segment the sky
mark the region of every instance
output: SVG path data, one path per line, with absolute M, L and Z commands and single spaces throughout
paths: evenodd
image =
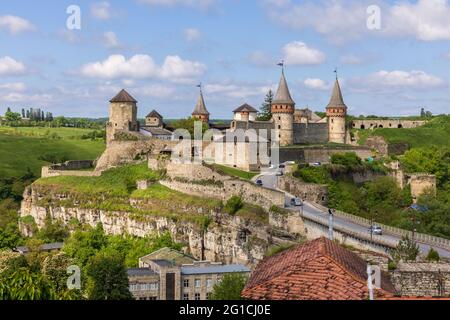
M 446 0 L 391 1 L 387 0 L 166 0 L 111 0 L 107 1 L 65 0 L 40 0 L 39 5 L 29 0 L 2 0 L 0 11 L 0 114 L 9 107 L 17 111 L 27 107 L 42 108 L 56 115 L 76 117 L 108 117 L 108 100 L 124 88 L 137 99 L 140 118 L 156 108 L 165 118 L 187 118 L 193 110 L 199 93 L 197 85 L 202 82 L 207 107 L 214 119 L 230 119 L 234 109 L 246 102 L 259 109 L 268 90 L 276 90 L 280 75 L 279 61 L 284 61 L 287 80 L 298 109 L 308 107 L 316 111 L 324 111 L 329 101 L 337 67 L 345 101 L 352 115 L 418 116 L 422 107 L 436 114 L 450 112 L 449 72 L 450 68 L 450 3 Z

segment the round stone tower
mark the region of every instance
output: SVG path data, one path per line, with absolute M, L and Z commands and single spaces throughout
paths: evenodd
M 139 123 L 137 119 L 137 102 L 126 90 L 121 90 L 114 98 L 110 100 L 110 107 L 109 109 L 110 113 L 109 117 L 109 121 L 107 125 L 107 144 L 114 139 L 115 134 L 119 131 L 126 132 L 135 132 L 139 131 Z
M 294 131 L 293 127 L 294 123 L 295 103 L 292 98 L 289 90 L 283 69 L 277 93 L 272 103 L 271 109 L 272 113 L 272 117 L 278 137 L 280 142 L 280 146 L 288 146 L 294 144 Z
M 347 107 L 344 102 L 338 79 L 336 80 L 332 95 L 330 102 L 326 108 L 328 120 L 329 138 L 329 142 L 336 143 L 345 144 L 346 142 L 347 128 L 346 123 L 347 111 Z

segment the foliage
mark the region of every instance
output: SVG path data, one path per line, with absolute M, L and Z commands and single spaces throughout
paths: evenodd
M 240 274 L 228 274 L 223 277 L 221 281 L 214 286 L 211 298 L 211 300 L 215 300 L 220 301 L 224 300 L 233 301 L 242 300 L 241 293 L 245 286 L 247 279 L 244 275 Z
M 231 215 L 235 215 L 239 210 L 243 208 L 244 204 L 241 197 L 237 196 L 232 196 L 227 202 L 224 208 L 225 211 Z
M 220 174 L 229 176 L 246 180 L 250 180 L 254 177 L 260 173 L 250 172 L 249 172 L 226 166 L 215 164 L 210 166 L 208 166 Z
M 45 243 L 63 242 L 69 235 L 69 231 L 67 229 L 61 221 L 53 221 L 50 215 L 47 215 L 45 220 L 44 225 L 38 232 L 36 236 L 37 239 L 41 240 Z
M 291 244 L 281 244 L 279 245 L 273 246 L 269 248 L 265 256 L 267 257 L 271 257 L 276 255 L 287 250 L 291 249 L 294 246 Z
M 393 260 L 397 263 L 400 261 L 415 261 L 420 253 L 420 249 L 418 245 L 408 237 L 404 237 L 399 242 L 397 246 L 393 251 L 391 255 L 392 255 Z
M 56 299 L 56 294 L 50 282 L 41 274 L 32 272 L 28 269 L 22 268 L 9 275 L 0 274 L 0 300 L 52 300 Z
M 189 118 L 185 119 L 182 119 L 174 121 L 171 123 L 171 127 L 175 129 L 176 130 L 180 129 L 184 129 L 188 131 L 190 134 L 192 139 L 194 138 L 195 130 L 195 123 L 201 121 L 194 119 L 196 118 Z M 202 123 L 201 127 L 202 139 L 203 137 L 203 133 L 205 133 L 209 128 L 207 124 L 206 123 Z
M 132 300 L 132 296 L 129 290 L 129 282 L 123 258 L 117 254 L 112 254 L 108 255 L 103 253 L 99 253 L 90 259 L 87 268 L 87 274 L 89 277 L 88 294 L 89 300 Z
M 260 121 L 268 121 L 272 119 L 272 112 L 271 110 L 272 104 L 274 97 L 272 90 L 269 90 L 265 97 L 264 103 L 262 105 L 258 114 L 257 120 Z
M 431 247 L 426 257 L 427 261 L 434 262 L 438 262 L 440 261 L 440 257 L 438 252 L 432 248 Z
M 336 154 L 331 155 L 331 162 L 332 164 L 341 165 L 348 167 L 353 167 L 362 165 L 362 160 L 355 154 L 357 153 L 340 153 Z
M 298 166 L 298 170 L 293 173 L 294 177 L 296 177 L 307 183 L 326 184 L 332 182 L 330 173 L 327 168 L 328 167 L 323 166 L 317 167 L 313 167 L 308 165 Z

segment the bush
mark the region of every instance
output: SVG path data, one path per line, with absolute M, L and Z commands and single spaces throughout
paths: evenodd
M 438 252 L 432 248 L 431 247 L 426 257 L 427 261 L 432 262 L 438 262 L 440 261 L 440 257 Z
M 404 261 L 415 261 L 420 253 L 420 249 L 418 245 L 408 237 L 404 237 L 398 244 L 395 250 L 393 251 L 392 255 L 393 259 L 395 262 Z
M 231 215 L 235 215 L 239 210 L 243 208 L 244 205 L 242 200 L 241 197 L 236 196 L 232 196 L 227 202 L 224 208 L 225 211 Z
M 238 300 L 242 300 L 241 293 L 245 286 L 247 280 L 245 276 L 241 274 L 226 274 L 221 281 L 214 286 L 212 295 L 210 300 L 221 300 L 219 301 L 225 300 L 229 301 Z
M 362 160 L 355 154 L 357 153 L 344 153 L 340 154 L 333 154 L 331 157 L 331 163 L 335 165 L 342 165 L 348 167 L 353 167 L 362 165 Z
M 388 263 L 388 269 L 389 271 L 393 271 L 397 269 L 397 265 L 394 261 L 390 260 Z

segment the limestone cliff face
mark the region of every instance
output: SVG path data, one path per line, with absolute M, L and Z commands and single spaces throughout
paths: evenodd
M 181 221 L 173 218 L 156 215 L 137 215 L 132 212 L 110 211 L 78 207 L 76 200 L 69 208 L 62 203 L 71 203 L 70 195 L 60 194 L 53 194 L 49 200 L 48 194 L 40 194 L 36 187 L 30 186 L 25 192 L 21 210 L 21 217 L 32 216 L 39 228 L 43 226 L 47 215 L 66 224 L 75 219 L 81 223 L 95 226 L 101 222 L 106 233 L 114 235 L 127 233 L 134 236 L 143 237 L 151 233 L 169 231 L 178 242 L 185 243 L 190 253 L 197 258 L 228 263 L 242 263 L 252 267 L 262 259 L 272 241 L 271 231 L 267 224 L 260 223 L 239 217 L 233 217 L 226 214 L 211 211 L 209 215 L 211 221 L 206 229 L 191 221 Z M 28 236 L 31 232 L 26 226 L 22 225 L 22 232 Z M 185 208 L 185 210 L 193 210 L 192 208 Z M 198 208 L 194 210 L 203 210 Z

